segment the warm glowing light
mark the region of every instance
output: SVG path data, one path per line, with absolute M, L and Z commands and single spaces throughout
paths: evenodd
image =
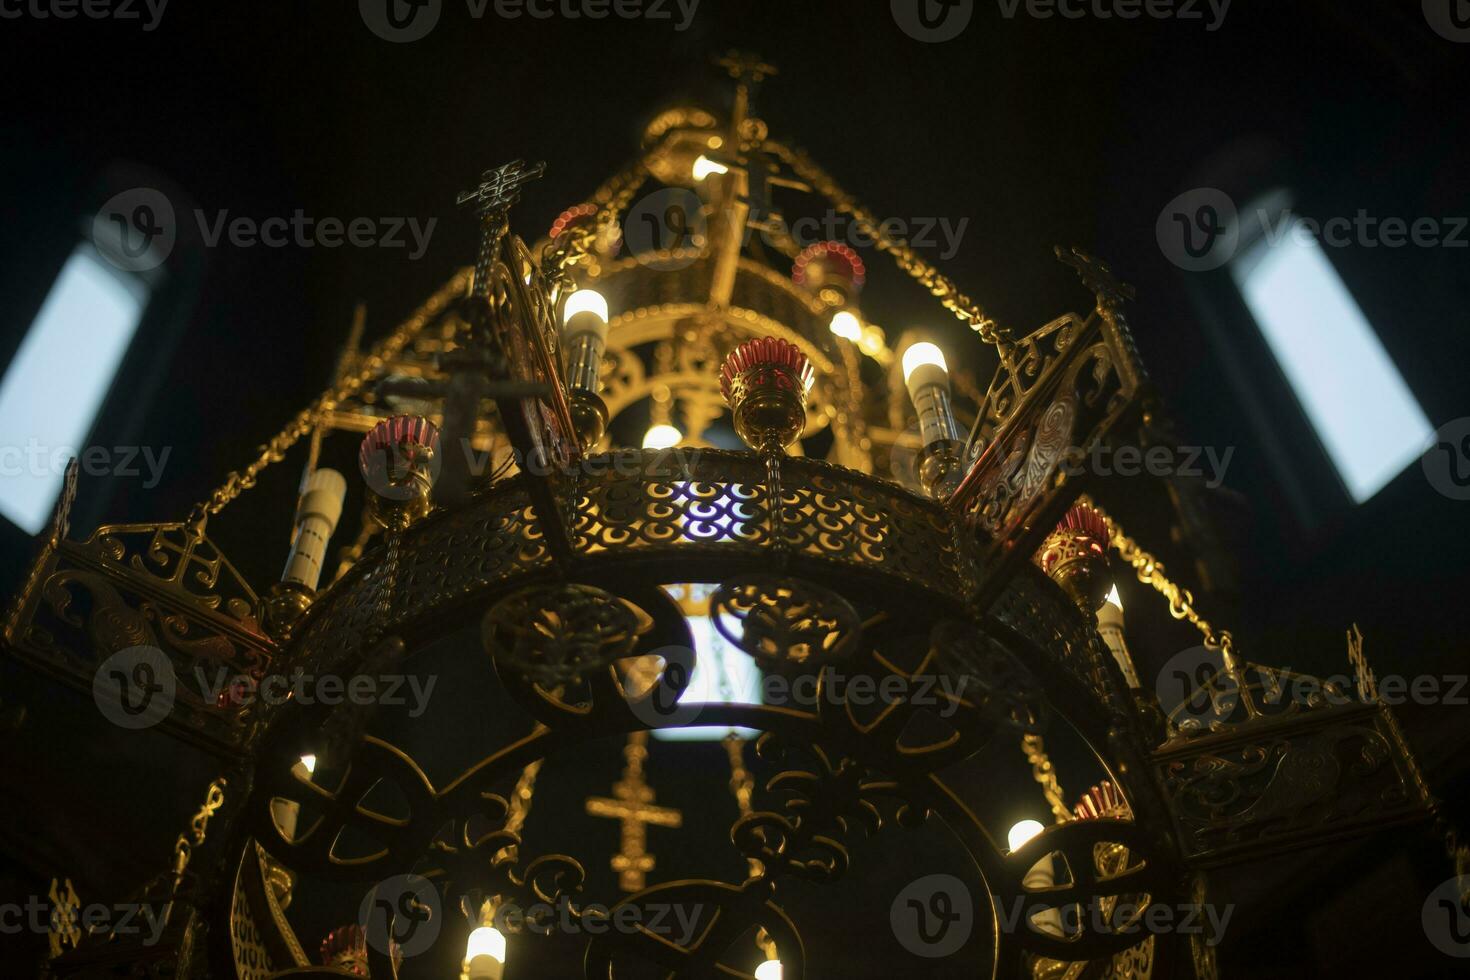
M 1008 834 L 1008 843 L 1010 850 L 1014 851 L 1020 848 L 1044 830 L 1044 825 L 1035 820 L 1027 819 L 1014 824 Z
M 943 352 L 937 345 L 927 342 L 919 342 L 908 347 L 902 358 L 902 368 L 906 384 L 915 371 L 924 366 L 933 366 L 947 373 L 947 367 Z
M 840 310 L 832 316 L 829 327 L 833 334 L 855 343 L 859 342 L 862 337 L 862 328 L 861 323 L 855 315 L 845 310 Z
M 305 754 L 300 759 L 301 764 L 309 774 L 314 774 L 317 763 L 317 757 L 313 754 Z
M 493 926 L 482 926 L 473 930 L 469 935 L 466 948 L 465 960 L 470 966 L 470 975 L 475 976 L 474 961 L 480 957 L 488 957 L 498 963 L 505 963 L 507 941 L 503 934 Z
M 564 305 L 563 324 L 568 323 L 575 315 L 585 312 L 592 313 L 605 323 L 608 319 L 609 312 L 607 300 L 597 290 L 585 289 L 579 289 L 568 296 Z
M 693 178 L 698 181 L 702 181 L 711 174 L 723 174 L 728 172 L 728 167 L 701 155 L 696 160 L 692 168 Z
M 1105 601 L 1115 606 L 1121 611 L 1123 607 L 1121 601 L 1117 587 L 1114 585 L 1111 589 Z
M 666 449 L 677 445 L 682 439 L 682 432 L 675 426 L 668 424 L 657 424 L 650 427 L 645 434 L 642 441 L 642 447 L 646 449 Z
M 755 980 L 782 980 L 783 973 L 781 963 L 778 958 L 775 960 L 768 960 L 760 964 L 756 969 L 754 973 Z

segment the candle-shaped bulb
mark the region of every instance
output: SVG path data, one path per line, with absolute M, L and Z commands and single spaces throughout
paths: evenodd
M 340 519 L 346 492 L 346 478 L 335 469 L 321 468 L 311 474 L 299 499 L 295 519 L 295 529 L 290 552 L 282 577 L 283 582 L 294 583 L 314 592 L 318 586 L 329 539 Z
M 781 963 L 779 959 L 770 959 L 761 963 L 756 969 L 754 973 L 755 980 L 782 980 L 783 972 Z
M 642 447 L 646 449 L 666 449 L 677 445 L 683 437 L 682 432 L 676 427 L 670 424 L 662 423 L 650 426 L 642 439 Z
M 471 980 L 502 980 L 507 943 L 503 934 L 493 926 L 481 926 L 471 931 L 467 943 L 464 964 L 464 975 Z
M 600 370 L 607 337 L 609 313 L 608 303 L 602 293 L 589 289 L 580 289 L 568 295 L 563 308 L 563 343 L 566 353 L 568 399 L 574 425 L 583 448 L 589 450 L 601 440 L 609 420 L 608 411 L 600 396 Z
M 1036 861 L 1026 872 L 1022 879 L 1022 887 L 1030 892 L 1045 893 L 1055 885 L 1055 866 L 1051 854 L 1046 854 Z M 1011 827 L 1008 836 L 1009 849 L 1014 852 L 1027 844 L 1045 829 L 1043 824 L 1035 820 L 1028 819 L 1020 821 Z M 1064 934 L 1059 908 L 1044 908 L 1030 916 L 1029 924 L 1042 933 L 1058 937 Z
M 1127 646 L 1124 629 L 1125 623 L 1122 604 L 1115 584 L 1096 613 L 1097 631 L 1115 659 L 1126 682 L 1131 689 L 1140 689 L 1141 685 L 1130 651 Z
M 949 374 L 942 350 L 934 343 L 920 342 L 907 347 L 901 359 L 903 375 L 918 418 L 922 447 L 917 461 L 920 482 L 932 496 L 943 497 L 953 490 L 961 474 L 961 441 L 950 400 Z
M 835 335 L 857 344 L 862 339 L 862 325 L 858 318 L 848 310 L 843 309 L 834 313 L 829 324 L 830 331 Z
M 728 166 L 712 160 L 701 154 L 695 161 L 692 167 L 693 180 L 702 181 L 711 174 L 723 174 L 728 172 Z

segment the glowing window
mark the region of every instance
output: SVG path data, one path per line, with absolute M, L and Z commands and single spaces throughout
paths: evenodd
M 1371 498 L 1426 450 L 1434 431 L 1429 420 L 1321 246 L 1295 218 L 1267 239 L 1262 239 L 1231 262 L 1231 272 L 1245 302 L 1352 499 L 1359 504 Z
M 44 528 L 60 490 L 67 460 L 83 451 L 102 404 L 140 322 L 149 289 L 135 277 L 108 265 L 90 243 L 78 247 L 68 258 L 0 382 L 0 514 L 32 535 Z

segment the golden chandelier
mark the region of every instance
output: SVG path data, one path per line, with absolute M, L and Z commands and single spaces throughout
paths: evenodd
M 1434 819 L 1435 803 L 1353 637 L 1354 690 L 1297 699 L 1266 688 L 1284 676 L 1246 661 L 1157 562 L 1104 513 L 1110 487 L 1079 464 L 1093 447 L 1137 438 L 1159 415 L 1123 315 L 1131 289 L 1079 250 L 1059 250 L 1093 304 L 1020 336 L 1001 326 L 799 149 L 770 136 L 751 99 L 772 68 L 747 55 L 722 60 L 734 91 L 728 110 L 681 104 L 653 118 L 634 162 L 563 214 L 530 248 L 510 228 L 511 207 L 544 166 L 506 163 L 458 198 L 481 225 L 479 255 L 387 336 L 364 351 L 359 317 L 331 385 L 180 522 L 103 526 L 81 542 L 67 535 L 75 469 L 3 634 L 14 656 L 216 756 L 221 770 L 166 872 L 139 892 L 168 910 L 161 944 L 60 929 L 53 937 L 55 976 L 88 976 L 123 964 L 138 975 L 235 978 L 422 975 L 517 976 L 515 960 L 538 943 L 580 943 L 585 977 L 831 977 L 805 949 L 803 930 L 842 929 L 843 899 L 824 921 L 804 921 L 786 902 L 799 882 L 841 893 L 859 838 L 902 849 L 905 834 L 940 835 L 964 857 L 950 870 L 976 890 L 975 934 L 952 951 L 976 977 L 1213 977 L 1215 934 L 1150 930 L 1150 909 L 1207 906 L 1210 870 L 1321 840 Z M 496 683 L 519 711 L 523 729 L 447 780 L 432 781 L 379 705 L 264 696 L 268 679 L 304 675 L 354 681 L 406 672 L 438 640 L 477 630 Z M 732 847 L 746 876 L 666 879 L 653 851 L 693 819 L 658 800 L 649 777 L 650 736 L 696 723 L 727 730 Z M 838 214 L 994 351 L 999 366 L 984 388 L 951 374 L 941 348 L 923 338 L 899 348 L 860 306 L 869 267 L 848 244 L 794 240 L 772 190 Z M 1199 630 L 1215 665 L 1196 693 L 1216 709 L 1206 723 L 1163 710 L 1139 680 L 1109 588 L 1109 552 Z M 531 850 L 525 838 L 544 765 L 610 735 L 624 741 L 621 775 L 586 815 L 620 821 L 615 856 Z M 283 579 L 257 590 L 209 540 L 207 525 L 303 442 L 306 470 Z M 1007 835 L 982 819 L 984 793 L 963 765 L 995 742 L 1026 768 L 1051 820 Z M 721 663 L 718 699 L 680 700 L 713 645 L 695 641 L 702 623 L 725 659 L 815 694 L 810 703 L 741 700 Z M 299 935 L 290 909 L 316 880 L 349 886 L 358 897 L 328 935 Z M 1065 723 L 1096 758 L 1084 794 L 1067 796 L 1043 739 Z M 701 908 L 694 936 L 670 938 L 648 926 L 654 906 Z M 936 892 L 914 900 L 915 943 L 927 943 L 952 914 Z M 343 432 L 360 438 L 358 482 L 318 463 Z M 512 929 L 506 910 L 550 910 L 578 928 Z M 586 861 L 615 871 L 619 895 L 586 895 Z M 339 525 L 354 492 L 365 502 L 355 536 Z M 235 679 L 218 689 L 197 683 L 222 669 Z M 1340 744 L 1361 764 L 1333 768 Z

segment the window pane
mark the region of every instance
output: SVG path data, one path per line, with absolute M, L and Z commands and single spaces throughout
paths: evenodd
M 148 292 L 136 279 L 106 265 L 90 244 L 79 247 L 68 259 L 0 383 L 0 514 L 33 535 L 44 527 L 60 491 L 66 460 L 79 454 L 141 318 Z
M 1368 500 L 1426 450 L 1434 431 L 1417 401 L 1322 248 L 1310 238 L 1298 219 L 1272 245 L 1263 240 L 1231 264 L 1231 271 L 1247 305 L 1352 498 L 1359 503 Z

